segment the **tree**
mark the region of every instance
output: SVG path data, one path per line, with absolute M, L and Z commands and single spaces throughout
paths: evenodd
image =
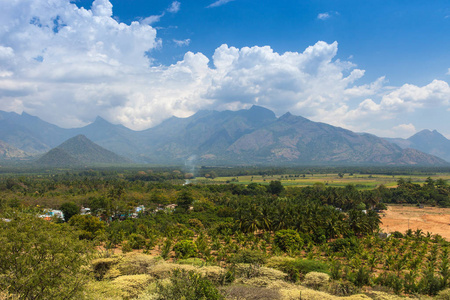
M 12 220 L 8 222 L 0 221 L 0 279 L 0 290 L 6 291 L 10 293 L 20 295 L 20 299 L 72 299 L 79 295 L 82 290 L 86 277 L 84 276 L 82 266 L 88 263 L 92 247 L 85 241 L 81 241 L 71 228 L 65 224 L 57 224 L 38 218 L 32 214 L 16 213 L 6 217 Z
M 281 183 L 280 181 L 271 181 L 269 185 L 267 187 L 267 192 L 270 194 L 277 195 L 282 194 L 280 193 L 284 191 L 284 188 Z
M 189 209 L 190 207 L 194 200 L 194 199 L 190 190 L 186 189 L 184 189 L 179 195 L 177 198 L 177 202 L 178 208 L 184 209 L 184 211 L 190 210 Z
M 73 216 L 77 214 L 79 214 L 80 210 L 78 206 L 75 203 L 71 202 L 65 202 L 67 203 L 63 203 L 60 207 L 61 212 L 62 211 L 64 216 L 64 220 L 67 222 Z

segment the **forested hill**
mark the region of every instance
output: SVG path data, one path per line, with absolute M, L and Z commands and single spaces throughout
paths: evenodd
M 94 143 L 83 135 L 78 135 L 66 141 L 57 147 L 48 152 L 36 161 L 36 164 L 50 166 L 71 166 L 84 165 L 107 164 L 117 164 L 130 163 L 130 161 Z

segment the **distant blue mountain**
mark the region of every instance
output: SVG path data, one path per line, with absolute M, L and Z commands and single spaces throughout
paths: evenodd
M 262 107 L 254 106 L 248 110 L 230 111 L 200 111 L 187 118 L 172 117 L 152 128 L 141 131 L 134 131 L 121 125 L 114 125 L 99 117 L 91 124 L 80 128 L 64 129 L 25 113 L 21 114 L 0 112 L 0 139 L 15 147 L 30 153 L 44 153 L 71 138 L 82 135 L 88 140 L 108 150 L 139 163 L 166 164 L 181 164 L 191 159 L 198 164 L 218 165 L 289 164 L 291 165 L 318 164 L 334 165 L 339 164 L 411 165 L 446 165 L 445 161 L 435 156 L 411 149 L 406 149 L 370 134 L 361 134 L 326 124 L 311 121 L 305 118 L 287 113 L 278 119 L 272 111 Z M 66 160 L 72 164 L 86 160 L 70 153 L 70 147 L 76 144 L 80 151 L 84 148 L 94 149 L 78 139 L 78 143 L 68 143 L 69 148 L 61 147 L 51 153 L 55 159 L 62 161 Z M 432 143 L 429 134 L 422 134 L 407 140 L 410 145 Z M 421 148 L 427 151 L 435 151 L 431 149 Z M 438 135 L 433 132 L 432 136 Z M 445 141 L 441 138 L 443 145 Z
M 398 145 L 404 149 L 411 148 L 439 157 L 450 163 L 450 141 L 444 136 L 435 130 L 423 130 L 406 139 L 396 138 L 385 138 L 389 141 Z

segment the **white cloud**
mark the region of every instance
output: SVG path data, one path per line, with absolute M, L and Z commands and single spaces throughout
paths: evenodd
M 450 68 L 448 68 L 448 70 L 446 74 L 449 75 L 450 75 Z
M 168 12 L 172 13 L 176 13 L 180 10 L 180 6 L 182 4 L 178 1 L 174 1 L 174 3 L 173 1 L 171 5 L 167 10 Z
M 318 19 L 323 20 L 329 19 L 331 16 L 328 12 L 324 13 L 319 13 L 317 17 Z
M 207 8 L 209 8 L 221 6 L 228 3 L 232 1 L 235 1 L 233 0 L 218 0 L 207 6 Z
M 434 107 L 439 106 L 448 107 L 450 104 L 450 88 L 447 82 L 440 80 L 433 80 L 431 83 L 422 87 L 415 86 L 417 85 L 406 84 L 382 97 L 381 105 L 385 110 L 393 112 L 412 111 L 418 108 L 425 107 Z
M 320 41 L 301 52 L 276 53 L 270 46 L 234 48 L 225 44 L 217 48 L 211 60 L 201 53 L 187 52 L 182 60 L 170 66 L 152 66 L 151 52 L 162 44 L 156 34 L 156 29 L 144 22 L 134 22 L 129 25 L 118 22 L 112 18 L 112 4 L 106 0 L 95 0 L 91 10 L 80 8 L 66 0 L 17 0 L 5 2 L 0 13 L 0 110 L 18 111 L 22 110 L 63 126 L 80 126 L 92 121 L 97 114 L 134 129 L 148 128 L 173 115 L 187 116 L 201 109 L 236 109 L 248 107 L 254 104 L 265 106 L 279 114 L 289 111 L 294 114 L 360 131 L 365 130 L 375 133 L 380 122 L 424 108 L 444 111 L 449 109 L 450 89 L 446 81 L 436 80 L 422 87 L 409 84 L 388 89 L 385 85 L 386 79 L 381 77 L 374 81 L 358 84 L 364 77 L 365 71 L 350 62 L 336 59 L 339 44 Z M 412 121 L 403 119 L 392 125 L 396 133 L 412 131 Z M 181 46 L 190 44 L 188 40 L 172 40 Z
M 175 1 L 171 3 L 171 4 L 167 9 L 160 14 L 158 15 L 152 15 L 148 17 L 141 20 L 140 23 L 146 25 L 151 25 L 160 21 L 161 18 L 165 16 L 166 12 L 173 13 L 177 13 L 180 9 L 181 3 L 177 1 Z M 108 0 L 104 0 L 106 1 Z
M 189 39 L 181 40 L 173 39 L 173 41 L 176 45 L 180 47 L 187 46 L 190 44 L 191 40 Z

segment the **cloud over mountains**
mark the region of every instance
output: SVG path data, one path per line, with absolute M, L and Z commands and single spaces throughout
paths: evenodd
M 277 53 L 269 46 L 259 46 L 236 48 L 225 44 L 217 48 L 211 59 L 201 53 L 187 52 L 182 60 L 169 66 L 155 65 L 151 53 L 160 48 L 162 42 L 151 22 L 137 21 L 127 24 L 117 21 L 113 16 L 113 5 L 107 0 L 95 0 L 90 10 L 78 7 L 68 0 L 18 0 L 3 3 L 0 15 L 0 110 L 20 112 L 24 110 L 56 124 L 67 127 L 84 125 L 100 115 L 112 121 L 134 129 L 148 128 L 173 115 L 185 117 L 201 109 L 232 109 L 247 108 L 254 104 L 263 105 L 279 113 L 287 111 L 313 119 L 356 130 L 373 130 L 373 122 L 381 119 L 392 119 L 403 113 L 425 108 L 449 109 L 450 89 L 448 83 L 442 80 L 435 80 L 424 86 L 406 84 L 400 87 L 387 87 L 384 76 L 372 82 L 357 84 L 366 72 L 351 62 L 337 59 L 338 43 L 318 42 L 302 51 Z M 181 13 L 180 2 L 174 1 L 167 11 L 173 13 Z M 398 132 L 405 132 L 405 126 L 398 122 Z M 388 135 L 396 135 L 395 128 Z

